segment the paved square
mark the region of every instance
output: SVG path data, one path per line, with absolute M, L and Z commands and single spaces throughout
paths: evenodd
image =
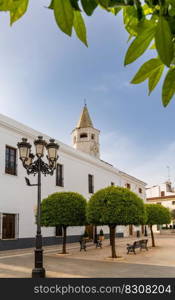
M 105 240 L 104 244 L 102 249 L 96 249 L 95 247 L 87 248 L 87 252 L 79 251 L 79 244 L 69 244 L 68 249 L 69 255 L 60 255 L 61 247 L 56 245 L 44 248 L 44 266 L 46 270 L 47 277 L 61 278 L 88 277 L 109 277 L 113 278 L 122 277 L 175 277 L 175 259 L 174 255 L 175 251 L 175 235 L 169 236 L 162 236 L 158 235 L 156 238 L 157 247 L 155 248 L 150 247 L 151 242 L 149 237 L 149 251 L 143 250 L 141 251 L 137 250 L 137 254 L 126 254 L 126 244 L 137 239 L 134 238 L 116 238 L 116 244 L 117 254 L 122 256 L 122 260 L 112 261 L 108 259 L 111 254 L 109 243 L 109 240 Z M 0 252 L 0 278 L 9 278 L 13 277 L 24 278 L 22 277 L 30 278 L 33 265 L 33 249 L 27 249 L 23 250 L 16 250 Z

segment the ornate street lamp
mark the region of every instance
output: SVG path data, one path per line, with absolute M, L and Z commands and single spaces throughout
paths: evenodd
M 38 192 L 37 215 L 37 229 L 36 238 L 35 261 L 35 266 L 32 272 L 32 278 L 45 278 L 45 270 L 43 267 L 43 254 L 42 243 L 41 226 L 40 222 L 41 216 L 41 173 L 45 175 L 53 175 L 54 171 L 56 168 L 56 162 L 58 158 L 57 151 L 58 153 L 59 146 L 54 139 L 50 139 L 50 142 L 47 144 L 43 137 L 39 136 L 34 142 L 36 153 L 35 155 L 31 153 L 31 144 L 27 142 L 27 138 L 22 138 L 22 141 L 17 144 L 19 151 L 19 155 L 24 167 L 27 171 L 27 175 L 33 174 L 34 176 L 38 173 L 38 183 L 36 184 L 38 187 Z M 48 164 L 41 159 L 44 155 L 45 150 L 47 150 L 47 154 Z M 34 159 L 36 155 L 36 159 Z

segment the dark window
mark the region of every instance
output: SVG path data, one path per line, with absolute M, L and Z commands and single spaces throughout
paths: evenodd
M 161 202 L 157 202 L 157 204 L 161 205 Z
M 63 236 L 63 229 L 61 225 L 57 225 L 56 228 L 56 236 L 58 237 L 59 236 Z
M 91 139 L 95 140 L 93 139 L 95 139 L 95 134 L 91 134 Z
M 59 164 L 57 164 L 56 175 L 56 185 L 59 186 L 63 187 L 64 185 L 63 170 L 63 165 Z
M 126 185 L 126 188 L 131 189 L 131 186 L 128 182 Z
M 88 134 L 87 136 L 87 133 L 81 133 L 80 136 L 80 138 L 87 138 Z
M 172 205 L 175 205 L 175 201 L 172 201 Z
M 6 150 L 5 163 L 5 173 L 11 174 L 12 175 L 16 175 L 16 149 L 8 146 L 6 146 Z
M 88 183 L 89 193 L 94 193 L 94 176 L 90 174 L 88 176 Z
M 165 196 L 165 192 L 163 191 L 161 191 L 161 197 L 164 197 Z
M 2 222 L 2 238 L 5 239 L 14 239 L 15 237 L 15 214 L 3 214 L 2 219 L 3 217 Z
M 140 187 L 139 189 L 139 193 L 142 193 L 142 189 Z
M 114 186 L 115 185 L 114 182 L 111 182 L 111 186 Z

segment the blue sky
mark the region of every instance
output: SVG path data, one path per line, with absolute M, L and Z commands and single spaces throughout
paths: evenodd
M 175 180 L 175 137 L 174 126 L 175 106 L 174 99 L 167 108 L 163 108 L 161 101 L 161 85 L 153 92 L 151 96 L 147 96 L 147 82 L 140 85 L 131 85 L 129 82 L 141 64 L 154 54 L 154 49 L 134 63 L 126 67 L 123 66 L 124 54 L 127 48 L 127 35 L 122 26 L 122 15 L 115 17 L 99 9 L 94 13 L 93 17 L 85 18 L 88 30 L 89 49 L 85 47 L 74 35 L 70 39 L 57 28 L 54 20 L 52 11 L 44 8 L 49 4 L 49 0 L 30 0 L 29 10 L 25 16 L 11 27 L 9 25 L 9 16 L 5 13 L 1 16 L 0 27 L 0 112 L 71 145 L 70 133 L 75 126 L 82 108 L 85 97 L 95 127 L 101 130 L 101 157 L 128 173 L 138 177 L 150 184 L 158 184 L 167 179 L 167 166 L 170 166 L 170 173 L 173 184 Z

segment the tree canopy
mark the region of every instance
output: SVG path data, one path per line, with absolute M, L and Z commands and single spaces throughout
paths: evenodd
M 136 224 L 134 225 L 144 224 L 145 220 L 145 213 L 143 200 L 134 193 L 128 189 L 120 187 L 111 186 L 98 191 L 89 199 L 88 206 L 87 215 L 89 222 L 98 225 L 108 225 L 112 224 L 121 225 Z
M 145 209 L 144 204 L 142 199 L 128 189 L 120 187 L 112 186 L 105 188 L 98 191 L 91 197 L 88 203 L 87 210 L 87 216 L 89 223 L 97 225 L 108 225 L 110 229 L 110 239 L 111 243 L 112 257 L 114 258 L 116 257 L 115 246 L 115 230 L 117 225 L 127 225 L 132 224 L 139 225 L 145 223 Z
M 171 215 L 169 209 L 159 204 L 145 204 L 147 217 L 147 223 L 149 226 L 151 231 L 152 245 L 154 248 L 155 246 L 155 242 L 154 235 L 153 231 L 152 226 L 155 225 L 169 224 L 171 220 Z
M 146 204 L 145 207 L 146 205 L 147 220 L 147 224 L 150 225 L 156 225 L 169 224 L 171 220 L 171 217 L 169 209 L 159 204 Z
M 55 226 L 53 227 L 60 225 L 62 226 L 64 231 L 63 240 L 63 248 L 62 253 L 66 253 L 66 238 L 67 234 L 66 231 L 68 226 L 75 226 L 84 225 L 86 222 L 86 199 L 81 195 L 77 193 L 71 192 L 57 192 L 59 193 L 54 193 L 48 196 L 48 198 L 43 199 L 42 203 L 41 204 L 41 222 L 42 226 L 50 227 Z
M 43 199 L 41 208 L 42 206 L 41 222 L 43 226 L 55 226 L 60 225 L 71 226 L 75 226 L 84 225 L 86 221 L 86 199 L 81 195 L 77 193 L 71 192 L 57 192 L 59 193 L 54 193 L 48 196 L 48 198 Z
M 73 29 L 80 40 L 87 46 L 88 44 L 87 40 L 86 27 L 83 17 L 84 12 L 87 16 L 91 16 L 98 7 L 115 16 L 121 11 L 123 15 L 123 25 L 129 35 L 129 40 L 130 44 L 126 53 L 124 61 L 125 66 L 135 61 L 147 50 L 153 53 L 153 57 L 144 63 L 131 81 L 132 84 L 138 84 L 148 79 L 149 96 L 160 80 L 161 77 L 164 76 L 164 80 L 162 87 L 162 102 L 164 106 L 167 106 L 175 93 L 175 0 L 51 0 L 50 4 L 48 8 L 53 10 L 53 15 L 58 26 L 65 34 L 71 36 Z M 9 12 L 11 25 L 25 14 L 30 0 L 0 0 L 0 11 L 5 11 Z M 164 75 L 164 69 L 167 73 Z

